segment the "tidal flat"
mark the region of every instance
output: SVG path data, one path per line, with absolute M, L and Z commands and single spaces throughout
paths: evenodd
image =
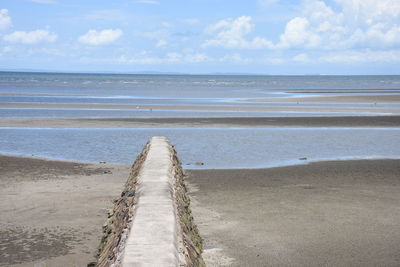
M 174 146 L 185 170 L 195 221 L 204 240 L 204 258 L 208 266 L 399 266 L 400 215 L 398 206 L 400 193 L 400 76 L 294 76 L 146 75 L 15 73 L 0 72 L 0 252 L 0 266 L 83 266 L 93 259 L 112 200 L 120 195 L 132 163 L 147 141 L 153 136 L 166 136 Z

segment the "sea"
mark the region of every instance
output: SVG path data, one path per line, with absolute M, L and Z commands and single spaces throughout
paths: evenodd
M 307 108 L 296 111 L 299 101 L 286 101 L 295 98 L 337 96 L 378 95 L 400 95 L 400 76 L 262 76 L 240 75 L 174 75 L 98 74 L 0 72 L 0 120 L 17 118 L 178 118 L 243 117 L 363 116 L 376 115 L 383 116 L 396 115 L 400 108 L 400 102 L 388 101 L 383 103 L 355 102 L 319 102 L 299 103 Z M 240 128 L 228 127 L 212 128 L 196 127 L 174 128 L 72 128 L 0 127 L 0 154 L 30 156 L 54 159 L 88 162 L 132 163 L 147 141 L 153 136 L 166 136 L 176 148 L 185 169 L 259 168 L 292 165 L 324 160 L 400 158 L 400 127 L 308 127 Z M 258 110 L 267 106 L 272 110 Z M 326 111 L 330 108 L 337 109 L 333 112 Z

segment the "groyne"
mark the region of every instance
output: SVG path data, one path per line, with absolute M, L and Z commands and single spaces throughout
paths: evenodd
M 145 146 L 133 165 L 129 177 L 119 198 L 115 200 L 113 209 L 109 210 L 107 220 L 103 227 L 103 236 L 100 243 L 96 259 L 90 266 L 206 266 L 201 256 L 202 250 L 202 240 L 195 224 L 190 208 L 190 200 L 187 194 L 187 190 L 184 180 L 184 174 L 175 149 L 165 137 L 153 137 Z

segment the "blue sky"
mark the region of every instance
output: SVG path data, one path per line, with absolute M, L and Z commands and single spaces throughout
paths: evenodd
M 400 0 L 256 0 L 252 1 L 226 0 L 125 0 L 104 1 L 100 0 L 2 0 L 0 5 L 0 69 L 28 69 L 61 71 L 118 72 L 156 71 L 167 72 L 200 73 L 314 74 L 400 74 Z

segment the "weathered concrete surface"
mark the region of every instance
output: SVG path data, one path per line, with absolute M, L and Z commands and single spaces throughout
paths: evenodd
M 103 236 L 96 256 L 97 260 L 89 265 L 98 267 L 119 266 L 196 266 L 201 267 L 206 266 L 201 256 L 203 240 L 200 236 L 190 209 L 190 200 L 187 194 L 187 188 L 184 180 L 185 176 L 176 152 L 173 146 L 163 137 L 153 137 L 137 158 L 120 197 L 116 199 L 114 208 L 108 212 L 108 218 L 103 227 Z
M 179 266 L 178 238 L 178 224 L 174 207 L 173 192 L 173 180 L 171 154 L 167 140 L 162 137 L 153 137 L 150 143 L 150 148 L 138 179 L 136 192 L 138 200 L 129 235 L 125 246 L 125 250 L 122 263 L 123 266 Z

